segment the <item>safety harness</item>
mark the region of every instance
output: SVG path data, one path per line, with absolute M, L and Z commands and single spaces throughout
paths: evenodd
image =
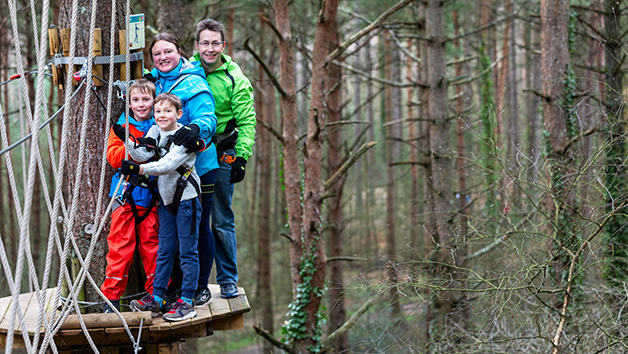
M 193 168 L 189 169 L 184 168 L 181 164 L 176 170 L 180 175 L 177 180 L 177 184 L 172 203 L 168 205 L 165 205 L 166 209 L 173 215 L 177 215 L 182 196 L 185 189 L 188 183 L 192 184 L 196 191 L 200 202 L 201 200 L 201 190 L 199 185 L 194 178 L 190 178 Z M 169 151 L 172 144 L 172 136 L 169 136 L 166 144 L 164 148 L 167 151 Z M 159 160 L 162 156 L 160 154 L 160 149 L 156 149 L 156 156 Z M 160 134 L 157 138 L 157 144 L 159 147 Z
M 235 161 L 235 157 L 227 154 L 223 151 L 234 148 L 236 144 L 238 135 L 238 131 L 236 128 L 236 119 L 231 119 L 227 124 L 223 133 L 212 137 L 212 141 L 216 146 L 219 161 L 231 164 Z
M 135 224 L 138 225 L 145 220 L 156 205 L 159 198 L 156 188 L 157 179 L 151 179 L 147 176 L 129 175 L 126 182 L 128 184 L 121 194 L 116 198 L 120 205 L 124 205 L 127 201 L 131 208 L 134 218 Z M 133 190 L 138 186 L 147 189 L 152 194 L 150 204 L 142 216 L 140 215 L 136 204 L 132 195 Z

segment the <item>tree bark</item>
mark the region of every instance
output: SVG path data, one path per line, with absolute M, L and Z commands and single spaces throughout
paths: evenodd
M 73 110 L 70 114 L 71 123 L 69 136 L 73 137 L 68 144 L 68 157 L 79 156 L 80 150 L 84 148 L 84 159 L 80 165 L 78 158 L 67 158 L 67 171 L 74 171 L 68 181 L 68 189 L 72 194 L 76 184 L 83 186 L 79 191 L 79 195 L 72 195 L 67 201 L 79 200 L 73 229 L 69 231 L 75 235 L 82 257 L 86 256 L 93 235 L 87 232 L 97 218 L 102 219 L 102 215 L 95 215 L 100 174 L 100 167 L 104 145 L 109 132 L 105 130 L 105 120 L 106 114 L 100 106 L 94 96 L 88 90 L 78 95 L 72 103 L 73 107 L 80 107 L 88 110 L 87 121 L 83 122 L 83 109 Z M 80 1 L 78 5 L 83 7 L 87 10 L 79 13 L 78 23 L 90 24 L 91 20 L 90 16 L 94 12 L 99 14 L 96 18 L 96 28 L 102 28 L 102 43 L 103 55 L 109 55 L 109 37 L 111 18 L 110 10 L 111 6 L 111 1 L 99 2 L 100 9 L 93 9 L 90 1 Z M 105 258 L 107 250 L 106 235 L 101 234 L 94 252 L 90 269 L 90 273 L 96 282 L 104 280 Z M 76 35 L 76 57 L 87 56 L 89 49 L 89 26 L 79 26 Z M 61 11 L 59 21 L 61 28 L 70 28 L 72 3 L 68 0 L 62 0 L 60 4 Z M 124 14 L 125 9 L 123 1 L 116 0 L 117 4 L 117 28 L 124 28 L 125 19 Z M 99 297 L 91 286 L 86 286 L 86 301 L 100 301 Z M 97 94 L 102 98 L 106 106 L 106 86 L 100 86 L 95 89 Z M 82 139 L 96 139 L 102 143 L 80 145 Z M 83 124 L 88 124 L 87 136 L 80 135 Z M 103 190 L 103 200 L 107 200 L 108 190 Z M 64 86 L 64 90 L 74 90 L 78 87 Z M 120 105 L 113 105 L 119 115 L 121 111 Z M 104 66 L 104 76 L 108 77 L 108 66 Z M 86 95 L 92 95 L 88 106 L 86 102 Z M 113 171 L 108 171 L 106 181 L 109 181 Z M 74 178 L 80 175 L 81 179 Z M 79 171 L 83 173 L 73 173 Z
M 258 178 L 260 186 L 259 190 L 258 237 L 257 284 L 258 288 L 259 310 L 261 314 L 261 328 L 271 333 L 274 331 L 272 286 L 271 261 L 271 207 L 271 193 L 272 177 L 271 172 L 273 155 L 272 150 L 271 133 L 264 128 L 257 131 L 258 140 L 256 152 L 256 159 L 259 163 Z M 257 91 L 256 104 L 257 118 L 272 125 L 276 119 L 274 97 L 274 89 L 270 81 L 265 79 L 262 66 L 258 68 L 259 83 L 261 90 Z M 267 51 L 265 43 L 266 37 L 266 24 L 261 20 L 264 10 L 260 8 L 260 29 L 259 34 L 260 54 L 264 56 Z M 263 341 L 263 353 L 272 353 L 274 346 L 267 341 Z M 274 64 L 273 60 L 268 62 L 270 66 Z
M 329 240 L 330 257 L 338 257 L 343 256 L 343 239 L 344 219 L 342 206 L 343 202 L 344 176 L 327 191 L 334 196 L 330 199 L 328 217 L 330 225 Z M 344 290 L 343 262 L 331 262 L 330 267 L 330 299 L 329 316 L 330 320 L 328 333 L 332 333 L 346 322 L 347 318 Z M 329 64 L 329 87 L 333 88 L 327 100 L 329 124 L 342 122 L 342 72 L 340 66 Z M 342 128 L 338 127 L 331 129 L 328 135 L 328 168 L 330 176 L 339 169 L 343 162 L 343 151 Z M 330 31 L 329 53 L 334 50 L 340 45 L 340 35 L 337 21 L 333 22 Z M 348 335 L 346 332 L 335 339 L 334 348 L 337 353 L 349 353 Z
M 396 208 L 397 200 L 395 167 L 392 163 L 398 160 L 399 152 L 399 143 L 401 136 L 398 134 L 400 125 L 399 122 L 401 118 L 400 109 L 400 90 L 389 85 L 385 89 L 385 114 L 386 123 L 392 123 L 385 126 L 386 146 L 386 239 L 387 273 L 390 290 L 390 300 L 392 307 L 392 314 L 393 318 L 398 318 L 401 314 L 401 307 L 399 301 L 398 280 L 396 259 L 397 255 L 396 246 Z M 383 39 L 385 56 L 385 75 L 387 80 L 391 81 L 398 82 L 400 76 L 399 67 L 400 69 L 399 53 L 398 49 L 392 45 L 392 39 L 387 31 Z
M 432 209 L 427 211 L 434 220 L 436 228 L 433 237 L 437 246 L 434 259 L 438 265 L 433 270 L 434 280 L 444 288 L 432 296 L 432 301 L 428 308 L 430 343 L 444 345 L 435 351 L 454 351 L 460 340 L 456 330 L 456 326 L 464 326 L 460 317 L 460 308 L 463 304 L 460 292 L 446 289 L 451 288 L 460 288 L 464 286 L 463 272 L 454 268 L 462 265 L 458 248 L 462 240 L 456 238 L 453 232 L 454 214 L 448 202 L 453 199 L 451 187 L 451 178 L 452 160 L 454 153 L 449 139 L 451 127 L 447 109 L 448 105 L 445 59 L 445 35 L 443 17 L 443 2 L 439 0 L 428 0 L 426 11 L 426 36 L 430 39 L 427 44 L 426 56 L 427 70 L 426 93 L 427 116 L 429 120 L 429 145 L 432 187 L 429 197 L 433 200 Z

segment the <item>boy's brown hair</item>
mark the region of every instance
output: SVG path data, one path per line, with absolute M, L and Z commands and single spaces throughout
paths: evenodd
M 154 105 L 156 105 L 161 102 L 167 102 L 173 105 L 177 111 L 178 111 L 182 109 L 182 102 L 175 94 L 165 92 L 160 94 L 156 97 L 154 101 Z
M 130 99 L 134 90 L 136 90 L 140 92 L 149 94 L 153 97 L 155 97 L 156 93 L 156 88 L 154 84 L 154 83 L 147 79 L 143 78 L 137 80 L 131 85 L 130 85 L 128 93 Z

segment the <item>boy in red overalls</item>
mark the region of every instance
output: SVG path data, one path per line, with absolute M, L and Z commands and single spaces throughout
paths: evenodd
M 119 310 L 119 301 L 126 288 L 129 269 L 132 263 L 137 239 L 139 239 L 139 252 L 147 278 L 145 288 L 150 295 L 153 291 L 153 282 L 157 256 L 159 223 L 155 204 L 158 198 L 155 189 L 148 187 L 155 181 L 143 180 L 138 180 L 139 176 L 132 176 L 133 180 L 124 182 L 115 196 L 114 209 L 112 213 L 110 232 L 107 239 L 109 251 L 107 258 L 106 279 L 100 288 L 108 300 Z M 141 144 L 151 145 L 151 141 L 146 141 L 141 137 L 155 124 L 152 114 L 153 103 L 156 91 L 153 83 L 145 79 L 138 79 L 128 90 L 131 113 L 129 119 L 129 134 L 136 138 L 136 143 Z M 125 128 L 126 120 L 123 113 L 116 124 L 112 128 L 108 141 L 107 160 L 113 168 L 117 169 L 121 168 L 121 162 L 125 157 Z M 113 197 L 120 178 L 120 173 L 116 173 L 112 180 L 110 196 Z M 109 313 L 114 311 L 105 303 L 103 313 Z

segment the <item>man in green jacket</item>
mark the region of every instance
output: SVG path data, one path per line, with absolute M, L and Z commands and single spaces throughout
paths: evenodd
M 217 275 L 217 282 L 221 288 L 221 296 L 225 298 L 238 296 L 237 284 L 238 278 L 234 213 L 231 207 L 234 184 L 242 181 L 245 175 L 246 162 L 252 154 L 256 123 L 252 85 L 236 63 L 223 52 L 227 44 L 225 40 L 225 28 L 221 23 L 212 19 L 205 19 L 198 23 L 195 31 L 197 54 L 190 58 L 190 62 L 200 62 L 205 71 L 206 77 L 215 99 L 215 111 L 217 118 L 217 126 L 213 141 L 216 146 L 219 166 L 214 192 L 211 219 L 215 242 L 215 259 Z M 208 278 L 211 270 L 211 259 L 208 267 L 201 266 L 200 275 Z

